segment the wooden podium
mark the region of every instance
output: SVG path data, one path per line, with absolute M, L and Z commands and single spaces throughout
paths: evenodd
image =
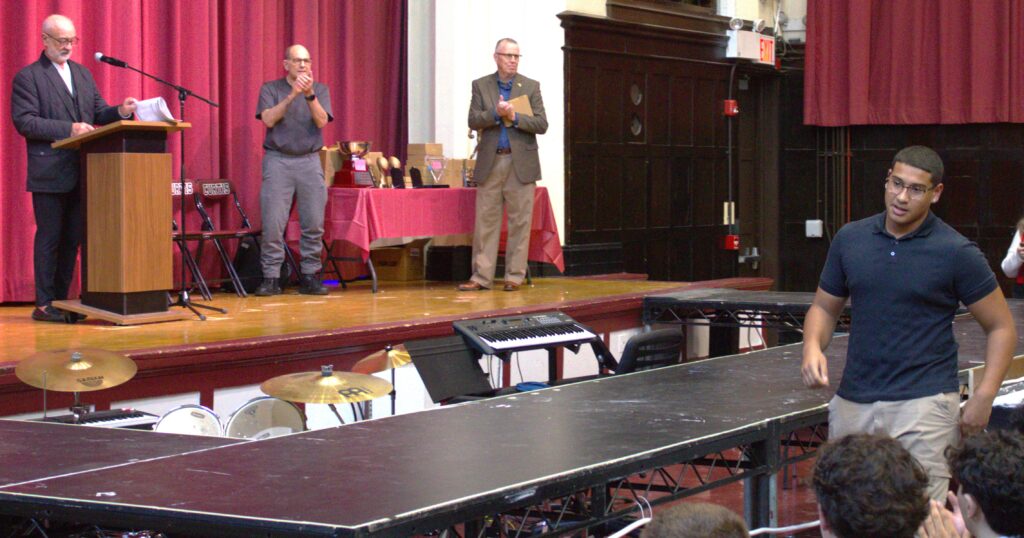
M 166 147 L 167 135 L 192 126 L 183 122 L 149 122 L 125 120 L 102 126 L 90 132 L 52 143 L 52 147 L 59 149 L 79 149 L 82 161 L 81 189 L 83 200 L 85 230 L 81 254 L 82 300 L 53 301 L 54 307 L 123 325 L 156 322 L 191 318 L 191 313 L 184 310 L 168 310 L 167 292 L 173 288 L 172 195 L 172 158 Z

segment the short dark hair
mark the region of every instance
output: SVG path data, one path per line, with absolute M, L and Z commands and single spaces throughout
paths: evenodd
M 517 41 L 514 39 L 507 37 L 499 39 L 496 43 L 495 48 L 495 53 L 499 49 L 501 44 L 506 42 L 512 44 L 518 45 Z
M 947 448 L 947 457 L 952 475 L 961 485 L 964 493 L 972 495 L 977 501 L 990 527 L 1001 535 L 1024 535 L 1024 456 L 1024 435 L 1010 430 L 994 430 L 973 435 L 965 439 L 960 446 Z
M 852 538 L 866 536 L 884 536 L 896 538 L 912 538 L 930 511 L 927 494 L 928 476 L 922 467 L 905 448 L 892 438 L 882 435 L 854 434 L 827 443 L 821 450 L 814 466 L 812 481 L 820 508 L 828 525 L 838 538 Z
M 930 173 L 933 187 L 943 182 L 944 173 L 944 166 L 941 157 L 933 150 L 925 146 L 916 145 L 904 148 L 897 153 L 893 159 L 891 166 L 894 168 L 896 163 L 902 163 Z
M 657 513 L 653 519 L 644 529 L 641 538 L 747 538 L 749 534 L 743 521 L 735 512 L 718 505 L 707 503 L 682 502 Z

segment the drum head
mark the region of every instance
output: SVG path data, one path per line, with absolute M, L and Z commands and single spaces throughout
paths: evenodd
M 305 431 L 305 418 L 301 410 L 292 403 L 272 397 L 261 397 L 249 401 L 233 413 L 226 424 L 226 435 L 229 437 L 258 440 L 298 432 Z
M 223 434 L 219 418 L 213 411 L 205 407 L 197 405 L 185 405 L 174 409 L 163 415 L 152 429 L 159 432 L 211 436 L 219 436 Z

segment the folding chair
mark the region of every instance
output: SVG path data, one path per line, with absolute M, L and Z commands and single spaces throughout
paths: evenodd
M 199 242 L 197 259 L 201 260 L 204 246 L 207 241 L 212 241 L 228 277 L 220 280 L 229 280 L 240 298 L 248 295 L 222 241 L 231 239 L 240 240 L 246 237 L 258 238 L 259 231 L 253 229 L 248 217 L 241 205 L 238 195 L 231 181 L 224 179 L 215 179 L 211 180 L 198 180 L 193 195 L 194 206 L 202 221 L 200 233 L 188 235 Z M 227 200 L 231 201 L 240 219 L 240 226 L 236 228 L 219 229 L 210 214 L 209 206 L 222 205 Z
M 198 288 L 204 300 L 212 300 L 212 294 L 195 258 L 186 243 L 193 238 L 182 235 L 177 220 L 172 217 L 172 240 L 180 249 L 182 262 L 187 267 L 192 278 L 193 285 Z M 177 180 L 171 184 L 174 215 L 179 215 L 180 201 L 180 184 Z M 192 191 L 192 183 L 186 183 L 185 188 L 187 193 Z M 187 283 L 181 281 L 180 286 L 185 289 Z M 195 235 L 189 232 L 189 236 Z

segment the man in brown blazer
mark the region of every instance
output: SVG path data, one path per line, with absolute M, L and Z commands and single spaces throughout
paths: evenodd
M 492 288 L 500 235 L 503 204 L 508 214 L 508 232 L 505 261 L 504 291 L 517 291 L 526 275 L 535 184 L 541 177 L 536 135 L 545 133 L 548 128 L 539 83 L 517 73 L 520 56 L 518 43 L 508 37 L 498 41 L 494 54 L 497 71 L 472 82 L 472 99 L 468 117 L 468 127 L 481 132 L 474 177 L 477 183 L 475 228 L 473 243 L 473 275 L 469 281 L 459 285 L 459 291 L 475 291 Z M 522 95 L 528 96 L 533 115 L 518 114 L 508 102 Z

